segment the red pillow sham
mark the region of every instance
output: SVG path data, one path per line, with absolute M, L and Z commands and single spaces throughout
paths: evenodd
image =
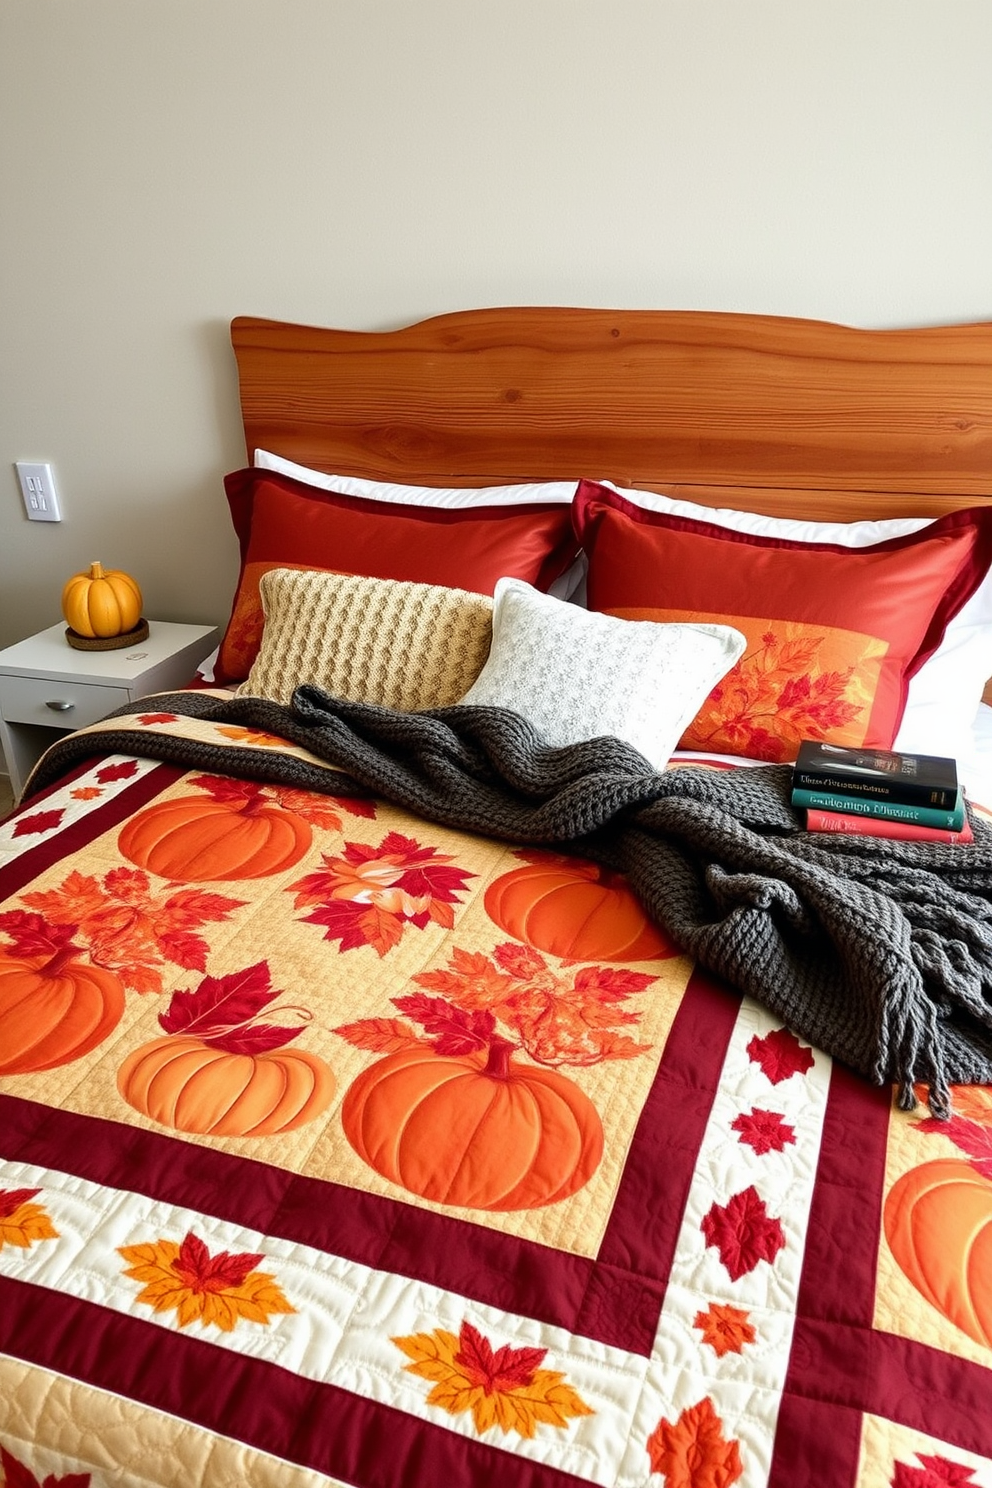
M 636 491 L 628 497 L 592 482 L 580 482 L 572 508 L 576 531 L 588 558 L 587 603 L 590 608 L 631 619 L 716 621 L 733 625 L 747 635 L 748 648 L 730 673 L 714 688 L 681 739 L 680 747 L 782 762 L 792 761 L 803 737 L 856 746 L 891 748 L 905 707 L 908 681 L 938 647 L 948 622 L 977 588 L 992 564 L 992 509 L 974 508 L 951 513 L 918 532 L 857 549 L 759 536 L 639 506 Z
M 273 568 L 315 568 L 370 577 L 417 581 L 491 595 L 500 576 L 515 576 L 546 590 L 574 560 L 577 549 L 567 502 L 523 502 L 513 505 L 486 506 L 483 496 L 477 504 L 458 508 L 378 501 L 325 490 L 266 469 L 247 468 L 226 476 L 225 487 L 241 554 L 241 567 L 230 618 L 220 648 L 215 674 L 224 683 L 246 679 L 260 646 L 263 618 L 258 584 L 263 574 Z

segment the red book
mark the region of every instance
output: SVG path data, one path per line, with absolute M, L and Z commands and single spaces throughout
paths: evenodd
M 963 828 L 957 832 L 943 829 L 867 816 L 837 812 L 809 807 L 806 812 L 806 829 L 816 832 L 846 833 L 903 840 L 965 844 L 973 842 L 973 833 L 967 817 Z

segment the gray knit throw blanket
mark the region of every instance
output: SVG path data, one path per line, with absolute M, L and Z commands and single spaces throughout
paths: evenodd
M 601 738 L 567 748 L 549 748 L 521 717 L 503 709 L 455 707 L 414 714 L 343 701 L 307 684 L 296 689 L 291 709 L 248 696 L 222 702 L 206 694 L 185 693 L 156 698 L 155 707 L 282 734 L 344 772 L 331 774 L 269 749 L 238 752 L 142 732 L 140 742 L 125 729 L 95 736 L 100 748 L 130 750 L 201 768 L 243 773 L 339 795 L 374 793 L 433 821 L 519 844 L 544 844 L 621 869 L 651 915 L 695 961 L 768 1007 L 791 1029 L 877 1084 L 896 1082 L 902 1107 L 914 1108 L 914 1082 L 926 1083 L 933 1114 L 949 1114 L 949 1084 L 992 1084 L 992 827 L 972 816 L 975 844 L 960 846 L 809 833 L 790 804 L 791 766 L 770 766 L 723 771 L 686 767 L 658 774 L 636 750 L 613 738 Z M 58 744 L 30 784 L 38 790 L 75 758 L 73 739 Z

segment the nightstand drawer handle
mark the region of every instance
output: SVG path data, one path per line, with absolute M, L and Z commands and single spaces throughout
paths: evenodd
M 58 712 L 66 712 L 74 709 L 75 703 L 68 700 L 47 700 L 46 707 L 51 710 Z

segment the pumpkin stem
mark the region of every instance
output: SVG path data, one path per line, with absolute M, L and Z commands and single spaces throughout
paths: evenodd
M 238 814 L 249 816 L 257 815 L 265 808 L 279 803 L 267 796 L 252 782 L 245 782 L 246 786 L 251 787 L 250 792 L 246 789 L 244 803 L 236 808 Z
M 91 564 L 89 576 L 91 580 L 101 580 L 104 576 L 104 572 L 102 564 L 99 560 L 95 560 Z
M 81 954 L 82 948 L 69 942 L 57 950 L 50 960 L 40 968 L 38 974 L 53 978 L 59 976 L 67 962 Z
M 482 1073 L 495 1079 L 509 1079 L 511 1074 L 510 1059 L 517 1046 L 499 1035 L 495 1035 L 490 1042 L 487 1063 Z

